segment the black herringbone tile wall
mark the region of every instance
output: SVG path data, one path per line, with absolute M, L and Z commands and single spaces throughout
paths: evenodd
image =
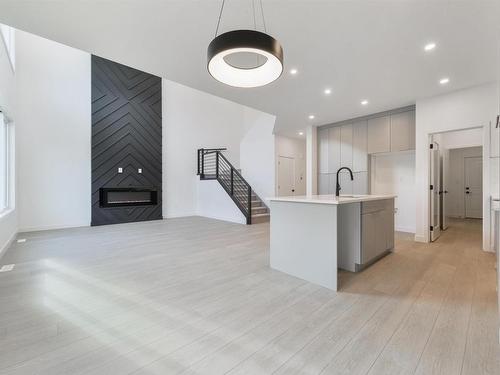
M 161 78 L 96 56 L 92 56 L 92 225 L 98 225 L 162 219 L 162 145 Z M 101 208 L 99 204 L 99 191 L 100 187 L 155 187 L 158 191 L 158 204 L 153 206 Z M 123 168 L 123 173 L 118 173 L 119 167 Z M 138 173 L 138 168 L 142 168 L 142 174 Z

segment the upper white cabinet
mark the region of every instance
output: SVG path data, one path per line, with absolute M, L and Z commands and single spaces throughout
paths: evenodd
M 367 125 L 367 148 L 368 154 L 386 152 L 390 152 L 390 116 L 385 116 L 376 118 L 369 119 Z
M 320 129 L 318 132 L 318 148 L 319 146 L 318 155 L 318 165 L 319 173 L 328 173 L 328 145 L 329 139 L 328 135 L 329 133 L 329 129 Z
M 496 123 L 492 122 L 490 126 L 490 153 L 491 157 L 499 157 L 500 155 L 500 128 L 496 128 Z
M 415 149 L 415 111 L 409 111 L 405 112 L 390 115 L 390 135 L 391 145 L 390 149 L 392 152 L 412 150 Z
M 364 121 L 357 122 L 352 125 L 353 129 L 353 162 L 352 164 L 353 168 L 353 172 L 364 172 L 368 171 L 367 154 L 367 120 L 362 120 Z
M 353 165 L 353 128 L 352 124 L 350 124 L 341 126 L 341 148 L 340 167 L 348 167 L 352 169 Z
M 328 172 L 332 173 L 336 172 L 341 165 L 341 127 L 333 127 L 328 129 L 329 133 L 328 140 Z

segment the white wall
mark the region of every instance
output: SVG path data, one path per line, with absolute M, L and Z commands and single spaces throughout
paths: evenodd
M 466 148 L 452 148 L 449 153 L 449 161 L 446 190 L 449 192 L 446 195 L 446 216 L 464 218 L 465 216 L 465 204 L 464 193 L 465 189 L 464 174 L 464 169 L 465 157 L 482 157 L 482 147 L 470 147 Z
M 16 116 L 15 111 L 15 79 L 14 72 L 10 63 L 3 39 L 0 36 L 0 108 L 11 121 L 14 121 Z M 12 208 L 0 215 L 0 257 L 5 251 L 17 232 L 17 212 L 15 200 L 15 191 L 12 195 Z M 16 175 L 15 170 L 10 174 L 14 180 L 13 188 L 15 188 Z M 11 156 L 15 156 L 15 146 L 14 149 Z M 16 126 L 11 124 L 10 126 Z
M 416 204 L 415 197 L 416 193 L 415 180 L 415 152 L 400 152 L 402 153 L 378 154 L 371 155 L 371 194 L 392 194 L 397 195 L 395 202 L 395 207 L 396 211 L 395 218 L 395 230 L 404 232 L 415 233 L 416 227 Z
M 18 201 L 19 231 L 90 225 L 91 211 L 91 60 L 89 54 L 34 35 L 18 31 L 16 35 L 16 70 L 17 102 L 16 119 L 18 182 Z
M 245 132 L 240 143 L 240 166 L 242 175 L 250 184 L 257 195 L 264 200 L 268 197 L 274 196 L 275 190 L 275 137 L 273 133 L 274 130 L 275 116 L 259 111 L 247 107 L 243 107 Z
M 257 193 L 263 198 L 270 194 L 274 195 L 274 137 L 272 133 L 275 117 L 270 115 L 200 91 L 163 79 L 163 217 L 172 217 L 198 215 L 207 211 L 199 206 L 198 182 L 197 169 L 197 149 L 227 147 L 225 155 L 236 168 L 241 168 L 243 177 L 253 184 Z M 213 212 L 213 216 L 218 217 L 224 213 Z
M 317 159 L 317 127 L 313 126 L 308 126 L 306 130 L 306 195 L 316 195 L 318 191 L 318 177 L 317 170 L 318 166 Z
M 442 133 L 438 134 L 438 141 L 440 149 L 452 149 L 470 147 L 482 146 L 483 142 L 483 131 L 480 127 L 475 129 L 472 129 Z
M 454 92 L 440 96 L 418 100 L 416 104 L 416 180 L 417 194 L 416 231 L 415 240 L 425 242 L 429 241 L 429 156 L 428 147 L 430 134 L 479 127 L 483 127 L 483 140 L 485 144 L 483 150 L 487 166 L 483 174 L 484 187 L 483 212 L 488 215 L 483 222 L 483 247 L 489 250 L 489 229 L 490 225 L 489 218 L 489 189 L 490 179 L 489 156 L 489 123 L 495 120 L 498 109 L 498 92 L 496 84 L 487 84 Z
M 19 110 L 16 117 L 17 127 L 18 173 L 18 206 L 19 230 L 24 231 L 90 225 L 91 213 L 91 56 L 87 53 L 23 32 L 18 32 L 16 81 Z M 199 207 L 199 202 L 208 192 L 198 192 L 198 178 L 196 174 L 196 152 L 197 148 L 228 147 L 227 157 L 237 167 L 243 168 L 242 174 L 253 186 L 257 194 L 265 196 L 274 195 L 274 116 L 163 79 L 163 154 L 164 202 L 163 213 L 165 217 L 207 214 L 208 210 L 213 210 L 212 217 L 227 218 L 230 210 L 204 205 Z M 235 221 L 239 220 L 238 213 L 228 216 Z M 3 240 L 3 230 L 6 226 L 1 226 L 0 239 Z M 226 196 L 228 203 L 235 204 Z
M 295 161 L 295 195 L 306 195 L 306 139 L 299 139 L 276 135 L 276 161 L 275 163 L 276 167 L 275 174 L 276 178 L 275 191 L 273 195 L 277 195 L 277 187 L 279 183 L 278 178 L 278 165 L 277 161 L 280 156 L 283 157 L 293 158 Z
M 243 224 L 246 224 L 246 218 L 241 212 L 222 187 L 217 180 L 209 180 L 203 181 L 200 180 L 196 181 L 197 189 L 197 215 L 211 218 Z

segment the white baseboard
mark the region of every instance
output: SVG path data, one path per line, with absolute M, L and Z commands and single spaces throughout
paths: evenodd
M 214 215 L 202 215 L 198 214 L 197 216 L 211 219 L 218 220 L 235 223 L 240 224 L 245 224 L 246 226 L 246 219 L 242 214 L 242 217 L 238 219 L 237 219 L 233 217 L 225 217 Z
M 199 216 L 197 212 L 181 212 L 179 213 L 170 213 L 166 215 L 163 215 L 163 219 L 169 219 L 194 216 Z
M 404 227 L 396 227 L 395 230 L 399 232 L 402 232 L 414 234 L 415 233 L 415 229 L 414 228 Z
M 73 228 L 86 227 L 90 227 L 90 223 L 88 222 L 84 222 L 86 223 L 81 223 L 53 225 L 42 226 L 24 227 L 19 228 L 18 233 L 26 232 L 42 231 L 51 230 L 64 229 Z
M 427 236 L 419 235 L 416 234 L 415 237 L 415 241 L 418 242 L 427 243 L 430 241 L 425 237 Z
M 1 259 L 7 250 L 14 241 L 17 235 L 17 232 L 14 232 L 10 238 L 6 241 L 0 249 L 0 259 Z

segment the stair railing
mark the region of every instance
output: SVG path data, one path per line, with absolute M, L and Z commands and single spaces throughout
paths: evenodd
M 246 218 L 246 223 L 251 225 L 252 217 L 252 189 L 249 183 L 244 179 L 240 173 L 227 159 L 222 152 L 226 150 L 225 148 L 218 148 L 216 149 L 198 149 L 197 157 L 198 161 L 198 174 L 202 180 L 207 180 L 216 179 L 231 198 Z

